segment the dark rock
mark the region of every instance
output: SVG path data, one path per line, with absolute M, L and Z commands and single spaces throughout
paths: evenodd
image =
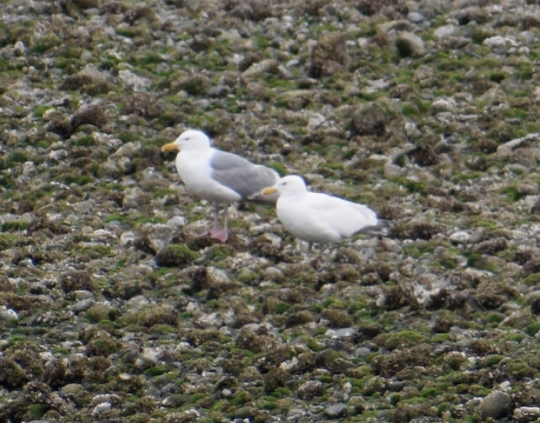
M 69 271 L 60 276 L 60 287 L 64 292 L 69 293 L 75 290 L 83 290 L 94 291 L 94 285 L 90 276 L 87 272 L 83 271 Z
M 101 129 L 107 122 L 108 118 L 102 107 L 97 105 L 90 106 L 84 107 L 77 111 L 73 116 L 71 120 L 71 125 L 74 130 L 81 125 L 87 124 L 96 126 Z
M 267 394 L 273 393 L 277 388 L 285 386 L 286 382 L 291 378 L 290 374 L 286 371 L 278 367 L 270 370 L 264 377 L 264 389 Z

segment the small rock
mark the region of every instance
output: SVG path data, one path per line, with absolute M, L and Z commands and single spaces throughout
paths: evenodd
M 513 152 L 513 150 L 519 147 L 524 147 L 524 145 L 528 145 L 531 143 L 540 141 L 540 133 L 531 133 L 523 137 L 511 140 L 501 145 L 497 148 L 497 154 L 501 156 L 510 156 Z
M 407 51 L 411 53 L 404 56 L 414 56 L 423 54 L 425 49 L 424 41 L 420 37 L 415 34 L 408 32 L 400 32 L 398 39 L 398 46 L 402 44 L 399 43 L 406 43 L 407 47 Z
M 113 159 L 110 156 L 107 161 L 103 162 L 98 169 L 98 177 L 105 177 L 113 179 L 119 178 L 121 174 L 121 169 Z
M 138 186 L 134 188 L 129 188 L 125 190 L 122 204 L 124 208 L 128 209 L 131 208 L 138 208 L 141 206 L 149 203 L 151 199 L 150 195 L 142 191 Z
M 263 272 L 264 276 L 265 276 L 271 279 L 276 277 L 280 277 L 283 276 L 283 272 L 279 268 L 272 266 L 268 266 Z
M 157 348 L 144 348 L 141 355 L 135 359 L 134 366 L 139 369 L 147 369 L 156 365 L 164 353 L 161 349 Z
M 18 315 L 17 314 L 14 310 L 6 308 L 6 306 L 0 306 L 0 320 L 5 320 L 18 319 Z
M 70 395 L 74 395 L 85 390 L 84 389 L 83 385 L 76 383 L 70 383 L 66 385 L 64 385 L 61 389 L 61 391 L 65 394 Z
M 498 419 L 504 417 L 510 410 L 511 403 L 509 394 L 505 392 L 501 391 L 493 391 L 484 398 L 480 406 L 480 410 L 481 414 L 484 419 L 489 418 Z
M 300 408 L 294 408 L 290 410 L 289 410 L 286 417 L 287 421 L 293 422 L 300 421 L 299 419 L 306 415 L 307 413 L 308 412 L 304 409 Z
M 84 311 L 88 310 L 95 302 L 95 300 L 90 298 L 79 301 L 72 306 L 72 311 L 77 314 Z
M 483 228 L 479 228 L 481 229 L 476 230 L 471 234 L 470 235 L 468 242 L 473 244 L 481 242 L 484 238 L 485 234 L 485 229 Z
M 482 44 L 483 44 L 495 50 L 501 50 L 511 46 L 516 46 L 517 44 L 514 39 L 509 38 L 498 35 L 496 36 L 490 37 L 485 39 Z
M 382 394 L 386 389 L 386 383 L 385 379 L 379 376 L 374 376 L 366 381 L 363 385 L 361 389 L 361 393 L 365 396 L 370 396 L 376 393 Z
M 222 283 L 231 283 L 230 279 L 227 274 L 224 270 L 213 267 L 209 267 L 208 270 L 209 275 L 215 282 Z
M 464 244 L 468 243 L 470 239 L 470 235 L 467 233 L 463 231 L 458 231 L 460 232 L 456 232 L 449 236 L 449 240 L 455 243 L 459 243 Z
M 257 63 L 256 63 L 251 66 L 245 71 L 242 74 L 243 77 L 247 77 L 257 75 L 264 73 L 269 73 L 274 74 L 278 72 L 279 66 L 279 62 L 274 59 L 266 59 L 262 61 Z
M 117 73 L 120 80 L 125 86 L 133 89 L 134 91 L 139 92 L 144 91 L 147 87 L 151 85 L 151 81 L 148 79 L 137 75 L 133 72 L 129 70 L 121 70 Z
M 341 403 L 337 403 L 329 406 L 325 408 L 324 413 L 327 417 L 334 419 L 340 418 L 346 416 L 347 414 L 347 407 L 345 404 Z
M 434 31 L 433 35 L 439 39 L 442 39 L 447 38 L 454 35 L 456 31 L 456 27 L 453 25 L 446 25 L 438 28 Z
M 348 328 L 344 328 L 336 330 L 330 329 L 326 331 L 325 335 L 327 336 L 335 339 L 340 338 L 346 338 L 351 336 L 355 333 L 355 329 L 350 327 Z
M 360 413 L 364 412 L 367 407 L 367 403 L 365 399 L 360 396 L 356 395 L 351 397 L 350 398 L 348 402 L 348 406 L 352 408 L 356 413 Z
M 205 314 L 200 316 L 200 317 L 195 320 L 195 324 L 200 327 L 203 328 L 218 328 L 222 326 L 223 324 L 223 320 L 219 314 L 214 312 L 215 313 Z
M 387 178 L 395 178 L 403 175 L 406 173 L 406 169 L 392 163 L 392 162 L 388 161 L 384 166 L 384 176 Z
M 174 233 L 173 229 L 169 226 L 164 224 L 145 224 L 142 228 L 142 232 L 145 233 L 148 240 L 152 248 L 156 253 L 162 250 L 166 247 L 170 245 L 173 238 Z
M 304 400 L 310 400 L 317 397 L 323 395 L 324 389 L 322 382 L 315 380 L 311 380 L 304 383 L 298 387 L 297 392 L 299 397 Z
M 114 234 L 107 230 L 103 229 L 99 229 L 95 231 L 90 235 L 90 236 L 93 241 L 96 242 L 107 243 L 105 242 L 113 240 L 116 238 Z
M 325 123 L 327 119 L 326 118 L 326 117 L 319 113 L 314 113 L 309 117 L 307 127 L 309 130 L 313 130 L 319 127 Z
M 421 13 L 415 12 L 409 12 L 407 16 L 407 19 L 412 22 L 415 23 L 419 23 L 425 20 L 425 18 Z
M 22 56 L 25 54 L 26 50 L 26 48 L 23 42 L 19 40 L 14 44 L 13 51 L 17 56 Z
M 357 357 L 364 357 L 370 354 L 371 352 L 371 350 L 367 347 L 360 347 L 355 350 L 354 355 Z
M 182 227 L 186 225 L 186 218 L 181 216 L 174 216 L 166 222 L 166 226 L 173 228 L 178 228 Z
M 75 290 L 70 292 L 70 297 L 72 297 L 77 301 L 81 301 L 87 299 L 95 299 L 95 297 L 93 293 L 87 290 Z
M 121 247 L 125 248 L 126 247 L 133 244 L 137 238 L 137 234 L 133 232 L 129 231 L 130 232 L 125 232 L 120 235 L 120 239 L 119 243 Z
M 64 160 L 68 155 L 68 152 L 64 149 L 58 149 L 60 150 L 55 150 L 50 152 L 49 155 L 50 158 L 55 160 L 60 161 Z
M 439 99 L 433 102 L 430 107 L 430 112 L 434 114 L 438 113 L 447 112 L 454 112 L 455 110 L 455 103 L 453 100 Z
M 540 418 L 540 407 L 523 406 L 518 408 L 514 409 L 512 417 L 515 420 L 519 422 L 528 422 L 536 420 Z

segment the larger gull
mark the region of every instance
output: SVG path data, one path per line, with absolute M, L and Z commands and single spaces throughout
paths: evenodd
M 199 197 L 214 204 L 214 222 L 213 227 L 209 233 L 214 238 L 224 242 L 228 239 L 228 207 L 231 203 L 243 200 L 272 205 L 276 203 L 277 196 L 266 197 L 260 193 L 263 188 L 276 183 L 279 179 L 279 174 L 272 169 L 261 165 L 256 165 L 237 155 L 219 150 L 210 146 L 210 138 L 201 131 L 189 130 L 182 133 L 174 142 L 167 144 L 162 147 L 163 152 L 179 150 L 175 161 L 179 175 L 187 187 Z M 219 203 L 225 203 L 223 230 L 219 226 Z
M 274 186 L 263 189 L 261 194 L 268 195 L 276 193 L 279 195 L 276 207 L 278 217 L 285 229 L 297 238 L 308 242 L 308 248 L 307 255 L 309 256 L 313 243 L 339 243 L 345 238 L 359 232 L 366 232 L 384 227 L 387 223 L 378 219 L 376 213 L 365 205 L 355 203 L 336 197 L 321 193 L 308 192 L 304 181 L 300 176 L 294 175 L 282 177 Z

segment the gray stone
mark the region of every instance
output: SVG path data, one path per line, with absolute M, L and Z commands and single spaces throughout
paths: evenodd
M 446 25 L 438 28 L 434 31 L 433 35 L 437 38 L 442 39 L 447 38 L 454 35 L 456 32 L 456 27 L 453 25 Z
M 328 417 L 332 419 L 336 419 L 338 418 L 345 417 L 347 414 L 347 407 L 345 404 L 341 403 L 337 403 L 329 406 L 324 409 L 324 414 Z
M 484 398 L 480 406 L 480 413 L 483 418 L 489 418 L 498 419 L 504 417 L 510 410 L 511 404 L 511 400 L 509 394 L 505 392 L 501 391 L 493 391 Z
M 415 23 L 420 23 L 424 21 L 425 19 L 424 15 L 420 14 L 422 13 L 414 12 L 409 12 L 407 16 L 407 19 L 412 22 Z

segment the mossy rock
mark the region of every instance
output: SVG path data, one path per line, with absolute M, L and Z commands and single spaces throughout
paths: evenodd
M 83 290 L 94 291 L 94 285 L 92 280 L 90 276 L 87 272 L 83 271 L 69 271 L 60 276 L 60 286 L 63 291 L 67 293 L 77 290 Z
M 92 338 L 88 343 L 86 350 L 88 355 L 95 356 L 106 357 L 118 351 L 120 347 L 120 342 L 118 341 L 108 333 L 100 329 Z
M 118 310 L 113 308 L 108 305 L 100 303 L 94 303 L 86 312 L 86 316 L 91 323 L 97 323 L 103 320 L 114 320 L 117 316 Z
M 534 273 L 530 275 L 529 275 L 524 279 L 521 282 L 528 286 L 534 286 L 540 283 L 540 273 Z
M 335 328 L 344 328 L 352 326 L 353 322 L 351 317 L 345 310 L 335 309 L 327 309 L 322 312 L 321 316 L 326 319 L 330 322 L 330 327 Z
M 187 265 L 198 258 L 199 254 L 193 251 L 185 245 L 181 244 L 171 244 L 160 251 L 156 256 L 156 260 L 158 265 L 164 267 L 178 267 Z
M 273 393 L 276 389 L 280 387 L 284 387 L 286 383 L 291 377 L 289 373 L 283 369 L 279 367 L 272 369 L 265 375 L 264 380 L 264 389 L 267 394 Z
M 373 358 L 371 362 L 374 372 L 384 377 L 391 377 L 396 376 L 403 380 L 415 380 L 418 376 L 418 372 L 414 367 L 419 366 L 425 367 L 432 364 L 431 349 L 425 344 L 421 344 L 410 348 L 397 349 L 386 355 L 378 355 Z
M 107 122 L 108 118 L 105 112 L 101 107 L 95 106 L 88 106 L 80 110 L 72 117 L 71 122 L 72 128 L 76 129 L 78 127 L 86 124 L 95 126 L 101 129 Z
M 412 331 L 402 331 L 397 333 L 389 334 L 382 334 L 374 338 L 375 343 L 382 345 L 386 348 L 390 350 L 394 350 L 398 348 L 405 348 L 415 346 L 426 340 L 425 336 L 416 332 Z
M 141 326 L 149 328 L 155 325 L 159 325 L 163 324 L 167 325 L 176 326 L 178 323 L 178 314 L 173 308 L 169 307 L 162 307 L 154 306 L 146 309 L 141 312 L 138 318 L 138 322 Z
M 28 382 L 28 378 L 23 368 L 18 364 L 14 361 L 8 358 L 0 357 L 0 368 L 3 370 L 0 373 L 0 384 L 7 387 L 16 388 L 20 388 Z
M 361 391 L 362 395 L 366 396 L 370 396 L 376 394 L 381 394 L 385 392 L 387 388 L 385 379 L 379 376 L 374 376 L 369 379 L 362 384 Z
M 327 348 L 319 353 L 317 356 L 317 363 L 327 368 L 331 368 L 336 361 L 340 358 L 340 354 L 336 351 L 330 348 Z
M 10 248 L 13 246 L 18 245 L 19 241 L 19 237 L 16 235 L 4 233 L 0 234 L 0 251 Z
M 310 311 L 306 310 L 302 310 L 289 314 L 287 317 L 286 323 L 286 327 L 289 328 L 301 325 L 315 321 L 315 316 Z
M 245 349 L 253 353 L 260 353 L 264 351 L 265 345 L 264 339 L 259 335 L 249 330 L 242 330 L 238 336 L 236 340 L 236 345 L 238 348 Z

